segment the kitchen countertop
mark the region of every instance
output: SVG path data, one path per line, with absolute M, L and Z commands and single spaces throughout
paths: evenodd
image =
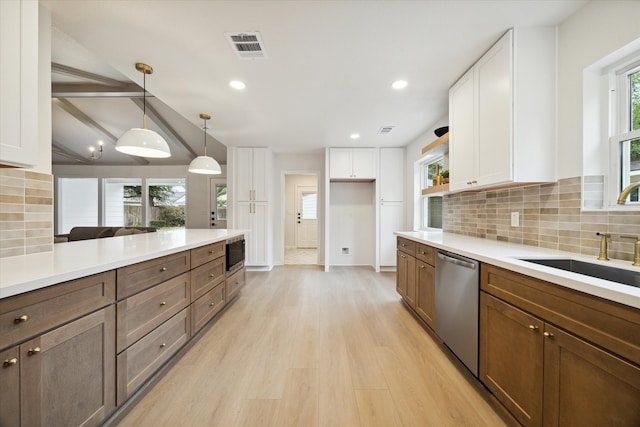
M 95 239 L 55 244 L 53 251 L 13 257 L 0 258 L 0 299 L 31 291 L 48 286 L 164 256 L 221 241 L 244 234 L 245 230 L 209 229 L 181 229 L 99 239 Z
M 640 288 L 544 266 L 520 260 L 517 258 L 540 259 L 567 258 L 635 271 L 640 275 L 640 267 L 633 267 L 629 261 L 616 260 L 604 261 L 599 261 L 594 257 L 568 252 L 460 235 L 438 231 L 428 232 L 395 232 L 398 236 L 474 259 L 483 262 L 579 291 L 640 309 Z

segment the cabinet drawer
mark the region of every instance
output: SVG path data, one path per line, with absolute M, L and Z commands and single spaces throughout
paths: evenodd
M 435 249 L 429 246 L 422 244 L 417 243 L 416 246 L 416 258 L 430 265 L 435 266 Z
M 151 332 L 139 341 L 117 356 L 117 399 L 118 405 L 122 403 L 136 390 L 175 353 L 189 340 L 189 308 L 183 310 Z
M 194 301 L 216 286 L 224 281 L 226 272 L 226 264 L 224 258 L 220 258 L 207 263 L 191 271 L 191 289 L 192 301 Z
M 110 271 L 37 290 L 31 292 L 0 300 L 0 349 L 4 348 L 32 337 L 69 321 L 80 317 L 115 302 L 115 271 Z
M 214 260 L 221 257 L 224 257 L 226 245 L 225 241 L 221 241 L 191 250 L 191 268 L 194 268 L 203 264 Z
M 397 249 L 415 257 L 416 248 L 416 244 L 414 241 L 400 237 L 398 237 L 397 240 Z
M 148 288 L 190 270 L 190 251 L 184 251 L 179 253 L 155 259 L 117 269 L 117 299 L 120 300 L 135 294 Z
M 225 289 L 226 295 L 226 302 L 230 301 L 239 291 L 246 283 L 245 272 L 245 268 L 242 268 L 235 273 L 231 276 L 227 278 L 226 283 Z
M 486 264 L 481 265 L 481 289 L 528 312 L 611 351 L 635 363 L 640 365 L 640 310 L 527 276 Z
M 188 272 L 126 299 L 117 304 L 117 353 L 122 351 L 159 325 L 190 304 L 190 282 Z
M 217 313 L 225 306 L 225 286 L 223 282 L 208 292 L 192 304 L 192 335 L 198 331 Z

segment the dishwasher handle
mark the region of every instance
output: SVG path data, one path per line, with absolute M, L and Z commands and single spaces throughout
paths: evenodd
M 476 265 L 475 263 L 456 258 L 446 255 L 442 252 L 438 252 L 437 255 L 441 260 L 449 262 L 454 264 L 460 266 L 471 269 L 476 269 Z

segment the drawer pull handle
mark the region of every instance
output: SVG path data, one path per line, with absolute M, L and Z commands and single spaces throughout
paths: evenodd
M 209 275 L 210 278 L 214 278 L 215 276 L 216 275 L 212 273 L 210 274 Z
M 163 267 L 159 270 L 163 272 L 168 270 L 167 269 L 166 267 L 165 267 Z
M 32 356 L 41 352 L 41 351 L 40 347 L 34 347 L 36 348 L 29 349 L 27 353 L 28 353 L 29 356 Z
M 16 357 L 13 358 L 4 360 L 3 365 L 3 367 L 7 367 L 16 365 L 18 362 L 18 358 L 14 358 Z
M 214 252 L 215 251 L 211 250 L 210 249 L 209 254 L 214 254 Z
M 545 337 L 552 338 L 554 337 L 554 334 L 549 332 L 546 332 L 546 330 L 543 334 Z
M 161 306 L 165 306 L 166 305 L 166 301 L 162 301 L 160 304 Z
M 215 302 L 211 302 L 209 305 L 209 307 L 213 307 L 215 304 Z
M 424 269 L 427 268 L 423 265 L 420 265 L 419 267 L 420 269 Z
M 18 317 L 17 316 L 14 320 L 14 323 L 18 324 L 19 323 L 23 323 L 27 321 L 28 321 L 29 317 L 28 315 L 22 315 Z
M 162 348 L 166 347 L 166 343 L 162 343 L 161 345 L 160 343 L 160 348 Z
M 538 326 L 530 324 L 529 326 L 528 324 L 528 328 L 534 331 L 536 331 L 540 328 Z

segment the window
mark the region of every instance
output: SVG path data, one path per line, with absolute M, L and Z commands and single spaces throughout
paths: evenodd
M 217 219 L 221 221 L 227 221 L 227 188 L 226 184 L 215 184 L 215 194 L 217 210 Z
M 153 227 L 164 228 L 182 228 L 185 226 L 186 214 L 185 209 L 186 191 L 184 178 L 169 179 L 167 178 L 147 178 L 148 210 L 148 225 Z
M 67 233 L 75 226 L 98 226 L 98 179 L 94 178 L 59 178 L 57 185 L 57 199 L 56 203 L 57 209 L 58 219 L 57 234 L 63 234 Z
M 632 184 L 640 182 L 640 60 L 631 65 L 613 71 L 611 80 L 613 84 L 612 97 L 612 130 L 610 139 L 611 161 L 612 169 L 610 173 L 614 199 L 625 188 Z M 634 189 L 626 200 L 627 205 L 639 205 L 639 189 Z
M 125 226 L 127 227 L 143 225 L 143 216 L 141 190 L 142 191 L 141 179 L 130 179 L 110 178 L 104 180 L 104 226 Z
M 442 228 L 442 208 L 443 200 L 442 196 L 434 194 L 421 195 L 421 201 L 420 206 L 421 216 L 420 229 L 437 228 Z M 438 173 L 443 173 L 445 165 L 443 156 L 438 158 L 426 160 L 420 164 L 420 183 L 421 191 L 433 187 L 433 179 Z
M 317 192 L 302 192 L 301 209 L 301 218 L 304 220 L 313 220 L 317 219 Z

